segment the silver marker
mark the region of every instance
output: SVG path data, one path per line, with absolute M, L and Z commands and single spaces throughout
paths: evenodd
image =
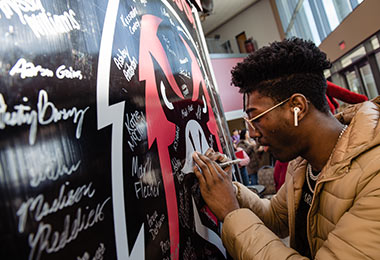
M 239 159 L 234 159 L 236 160 L 232 160 L 225 162 L 219 163 L 218 165 L 222 168 L 223 168 L 236 164 L 238 164 L 243 160 Z

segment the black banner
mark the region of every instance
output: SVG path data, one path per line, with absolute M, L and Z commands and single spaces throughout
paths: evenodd
M 196 178 L 192 172 L 193 163 L 190 155 L 196 150 L 204 153 L 209 147 L 230 154 L 231 149 L 220 104 L 211 74 L 205 47 L 195 8 L 185 0 L 126 0 L 122 1 L 36 0 L 13 1 L 0 0 L 0 256 L 3 259 L 229 259 L 220 239 L 220 224 L 202 200 Z

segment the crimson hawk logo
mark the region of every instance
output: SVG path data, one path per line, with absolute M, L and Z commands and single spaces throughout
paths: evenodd
M 172 259 L 178 259 L 179 255 L 180 235 L 180 224 L 184 226 L 188 225 L 179 215 L 178 203 L 185 203 L 178 196 L 176 189 L 181 180 L 176 174 L 184 176 L 192 172 L 192 162 L 191 155 L 194 151 L 205 152 L 210 146 L 222 152 L 221 143 L 218 137 L 216 120 L 211 106 L 210 97 L 195 55 L 183 37 L 179 33 L 173 37 L 178 41 L 172 44 L 164 34 L 158 34 L 162 19 L 152 15 L 143 15 L 141 22 L 140 48 L 139 59 L 139 81 L 145 81 L 145 96 L 148 145 L 149 149 L 156 144 L 158 153 L 165 193 L 169 225 L 170 249 Z M 177 158 L 181 165 L 180 173 L 173 171 L 173 163 Z M 204 212 L 217 224 L 216 218 L 206 208 Z M 187 198 L 189 204 L 195 206 L 191 198 Z M 194 216 L 196 222 L 199 216 Z M 173 72 L 172 67 L 178 70 Z

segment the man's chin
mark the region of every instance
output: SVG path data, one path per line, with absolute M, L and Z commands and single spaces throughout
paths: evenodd
M 273 150 L 269 149 L 268 148 L 268 152 L 274 157 L 274 159 L 279 161 L 283 163 L 288 162 L 294 159 L 295 158 L 292 158 L 286 155 L 281 153 L 282 152 L 277 152 Z
M 286 159 L 276 158 L 275 156 L 276 160 L 277 160 L 283 163 L 289 162 L 290 161 Z

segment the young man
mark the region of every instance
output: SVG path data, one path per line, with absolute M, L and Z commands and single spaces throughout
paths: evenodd
M 232 72 L 234 85 L 239 87 L 245 98 L 244 104 L 251 137 L 255 138 L 259 144 L 267 146 L 275 158 L 281 161 L 291 161 L 288 167 L 285 183 L 271 200 L 262 199 L 239 183 L 231 183 L 231 177 L 214 162 L 226 160 L 222 154 L 209 151 L 204 155 L 194 153 L 193 158 L 198 167 L 194 167 L 194 171 L 199 180 L 202 195 L 213 213 L 223 222 L 222 239 L 225 246 L 234 259 L 300 259 L 304 258 L 321 259 L 378 259 L 380 255 L 380 142 L 380 98 L 349 107 L 343 112 L 335 117 L 331 114 L 325 97 L 326 89 L 326 81 L 323 71 L 331 66 L 326 57 L 312 42 L 294 38 L 274 43 L 255 52 L 235 67 Z M 290 247 L 285 246 L 279 238 L 290 236 Z

